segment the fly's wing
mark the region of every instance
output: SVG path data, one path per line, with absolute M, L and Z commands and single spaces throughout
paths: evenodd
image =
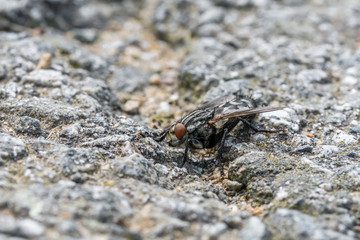
M 225 101 L 221 104 L 216 107 L 214 114 L 214 118 L 225 115 L 229 115 L 229 114 L 241 112 L 256 108 L 253 102 L 253 101 L 246 99 L 228 98 L 227 101 Z
M 203 104 L 198 107 L 182 118 L 181 123 L 185 125 L 187 129 L 187 131 L 191 133 L 199 127 L 206 123 L 210 120 L 216 115 L 215 112 L 218 109 L 227 104 L 231 101 L 235 99 L 235 96 L 229 95 L 230 96 L 221 97 L 211 101 L 203 103 Z
M 237 111 L 233 111 L 229 113 L 225 113 L 217 115 L 209 121 L 210 124 L 214 124 L 218 122 L 219 121 L 237 117 L 244 117 L 253 115 L 261 113 L 270 112 L 280 110 L 284 108 L 285 107 L 261 107 L 257 108 L 252 108 L 244 109 L 240 109 Z
M 198 107 L 197 109 L 201 109 L 201 110 L 209 108 L 216 108 L 234 100 L 235 100 L 236 97 L 233 95 L 228 95 L 226 96 L 225 96 L 215 99 L 211 101 L 205 102 Z

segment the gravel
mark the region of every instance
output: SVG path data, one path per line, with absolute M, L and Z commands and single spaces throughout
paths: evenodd
M 44 0 L 0 1 L 0 196 L 0 239 L 262 239 L 359 239 L 360 187 L 359 141 L 360 127 L 360 51 L 358 47 L 360 5 L 355 0 L 336 1 L 206 0 L 192 1 L 182 0 L 64 1 Z M 271 133 L 257 132 L 241 123 L 226 137 L 222 157 L 225 175 L 221 176 L 216 161 L 217 148 L 200 150 L 189 149 L 187 164 L 180 168 L 184 155 L 184 146 L 171 147 L 166 140 L 156 142 L 156 136 L 168 125 L 182 118 L 200 103 L 231 94 L 250 99 L 258 106 L 283 106 L 281 110 L 259 114 L 252 122 L 257 129 L 278 130 Z

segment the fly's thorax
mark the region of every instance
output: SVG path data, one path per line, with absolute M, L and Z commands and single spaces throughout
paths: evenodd
M 200 128 L 207 124 L 208 122 L 212 117 L 212 115 L 205 117 L 200 119 L 200 118 L 195 119 L 187 124 L 186 126 L 186 130 L 188 134 L 191 134 L 196 131 Z
M 196 129 L 205 124 L 214 116 L 214 109 L 212 108 L 208 108 L 210 109 L 197 109 L 191 112 L 182 119 L 181 123 L 185 125 L 187 133 L 191 133 L 195 131 Z

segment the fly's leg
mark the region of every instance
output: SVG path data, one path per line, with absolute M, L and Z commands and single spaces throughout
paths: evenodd
M 284 130 L 271 130 L 263 129 L 259 129 L 248 121 L 249 120 L 243 119 L 240 120 L 245 124 L 245 125 L 253 130 L 253 131 L 258 132 L 271 133 L 275 133 L 283 131 Z
M 188 158 L 188 153 L 190 140 L 188 139 L 186 142 L 185 146 L 185 150 L 182 163 L 180 166 L 180 168 L 182 168 L 187 160 Z
M 154 138 L 154 140 L 159 142 L 163 140 L 169 132 L 172 126 L 169 127 L 165 130 L 158 136 Z
M 228 129 L 226 128 L 225 128 L 220 144 L 218 151 L 218 154 L 216 158 L 219 169 L 220 167 L 220 172 L 221 176 L 224 176 L 222 160 L 222 154 L 225 141 L 225 139 L 228 133 Z

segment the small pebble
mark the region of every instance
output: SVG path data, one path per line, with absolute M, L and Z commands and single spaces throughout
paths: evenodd
M 151 75 L 151 76 L 149 80 L 151 84 L 156 85 L 160 84 L 161 82 L 161 78 L 159 74 L 155 74 Z
M 137 114 L 139 112 L 140 102 L 135 100 L 128 100 L 125 104 L 123 108 L 123 109 L 126 113 L 133 114 Z
M 44 53 L 41 57 L 36 67 L 37 71 L 39 69 L 48 69 L 51 65 L 52 61 L 52 57 L 51 53 Z
M 304 145 L 300 146 L 296 148 L 295 148 L 293 152 L 297 153 L 301 152 L 306 153 L 311 153 L 313 148 L 312 146 L 308 145 Z
M 360 133 L 360 126 L 357 126 L 349 128 L 349 132 L 352 133 Z

